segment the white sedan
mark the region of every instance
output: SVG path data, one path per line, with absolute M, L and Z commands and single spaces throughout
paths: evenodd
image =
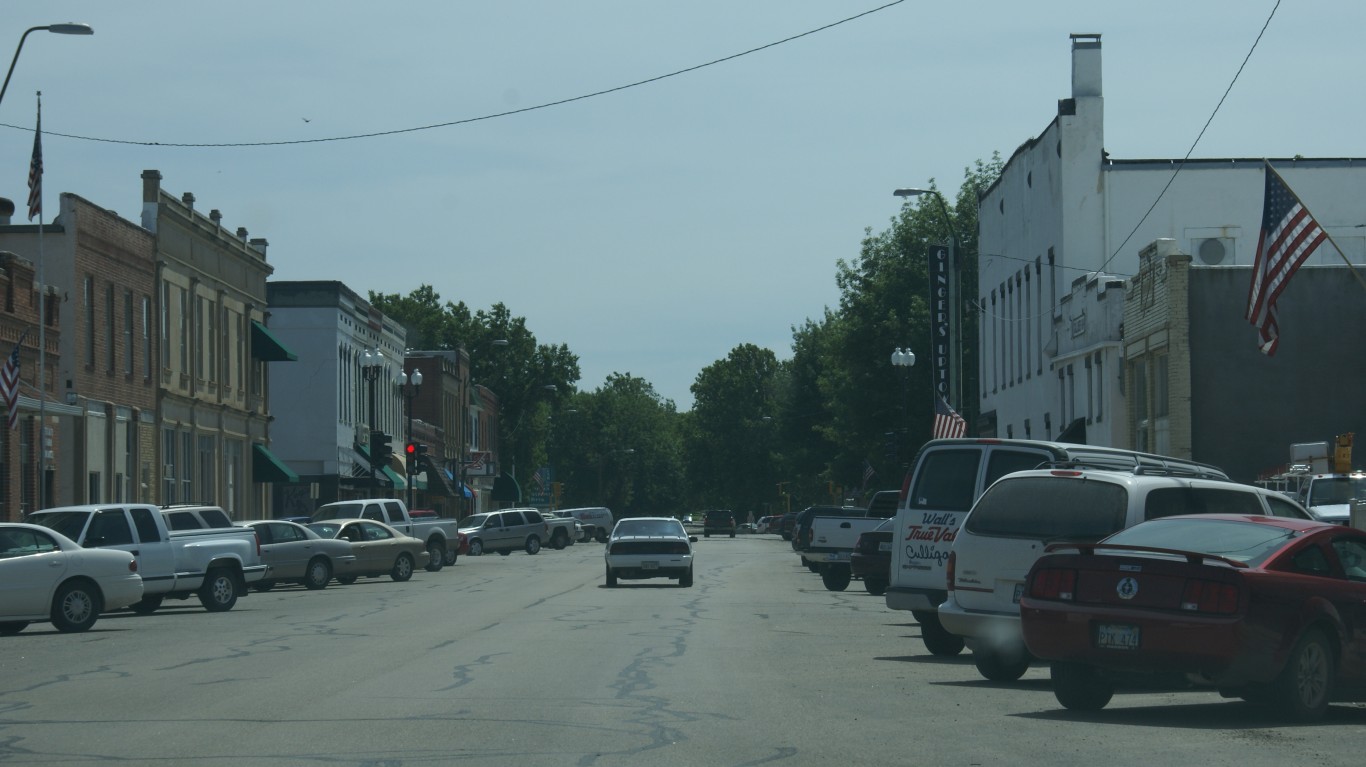
M 668 517 L 637 517 L 622 519 L 616 523 L 605 547 L 606 587 L 615 587 L 619 578 L 628 580 L 658 578 L 677 579 L 680 587 L 691 587 L 693 583 L 693 554 L 691 544 L 697 541 L 696 536 L 689 536 L 679 520 Z
M 81 632 L 90 628 L 101 613 L 126 607 L 143 599 L 143 585 L 134 556 L 126 551 L 111 549 L 85 549 L 66 537 L 48 528 L 22 523 L 0 523 L 0 635 L 16 634 L 31 622 L 50 621 L 61 632 Z

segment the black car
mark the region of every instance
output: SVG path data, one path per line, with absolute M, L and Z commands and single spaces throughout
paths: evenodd
M 709 537 L 714 532 L 718 534 L 727 534 L 734 539 L 736 532 L 736 526 L 734 514 L 731 510 L 707 510 L 705 514 L 703 526 L 704 537 Z
M 801 512 L 786 512 L 780 519 L 776 525 L 776 529 L 779 533 L 783 540 L 788 541 L 792 539 L 796 523 L 796 517 Z

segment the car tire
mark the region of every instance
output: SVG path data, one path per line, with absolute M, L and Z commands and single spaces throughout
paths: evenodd
M 941 657 L 951 657 L 960 654 L 965 646 L 962 638 L 949 632 L 944 628 L 938 618 L 937 613 L 926 611 L 918 620 L 921 630 L 921 638 L 926 648 L 931 654 Z
M 1335 659 L 1332 647 L 1323 631 L 1317 628 L 1310 628 L 1302 635 L 1289 655 L 1284 668 L 1273 684 L 1275 706 L 1296 722 L 1308 722 L 1322 718 L 1331 699 L 1332 687 L 1335 671 Z
M 448 548 L 445 551 L 445 560 L 444 562 L 445 566 L 454 566 L 458 560 L 458 551 L 454 549 Z
M 80 580 L 72 580 L 61 585 L 57 590 L 51 606 L 50 619 L 59 631 L 66 633 L 84 632 L 94 625 L 102 608 L 102 599 L 98 588 L 91 582 Z
M 211 612 L 225 612 L 231 610 L 239 596 L 237 579 L 232 572 L 224 568 L 213 568 L 208 571 L 198 592 L 199 600 L 204 609 Z
M 528 555 L 536 555 L 541 550 L 541 544 L 538 536 L 533 535 L 528 537 L 525 543 L 525 550 Z
M 877 578 L 872 578 L 864 576 L 864 586 L 867 593 L 874 596 L 882 596 L 885 594 L 888 584 L 885 580 Z
M 275 585 L 275 581 L 259 581 L 256 583 L 252 584 L 251 588 L 255 591 L 260 592 L 267 592 L 273 589 Z
M 852 576 L 849 566 L 840 564 L 827 564 L 820 571 L 823 584 L 828 591 L 842 591 L 846 590 L 851 580 Z
M 737 534 L 733 531 L 732 530 L 729 534 L 729 535 L 730 538 L 734 538 L 736 535 Z
M 605 585 L 609 588 L 615 588 L 617 585 L 617 578 L 615 574 L 609 566 L 606 566 L 605 571 Z
M 1114 689 L 1113 683 L 1096 668 L 1085 664 L 1065 662 L 1056 662 L 1051 664 L 1050 671 L 1055 697 L 1065 709 L 1077 711 L 1096 711 L 1105 707 L 1113 697 Z
M 998 682 L 1012 682 L 1018 680 L 1029 668 L 1032 658 L 1024 648 L 1006 650 L 1002 651 L 992 648 L 980 647 L 973 650 L 973 662 L 980 674 L 989 681 Z
M 338 583 L 344 585 L 349 585 L 353 584 L 357 581 L 358 577 L 356 576 L 341 576 L 336 578 Z
M 163 595 L 154 595 L 150 596 L 144 596 L 142 599 L 130 606 L 130 610 L 137 614 L 144 615 L 149 615 L 156 611 L 162 604 L 164 597 Z
M 415 564 L 413 557 L 409 554 L 404 552 L 397 557 L 390 573 L 392 580 L 396 582 L 404 582 L 409 580 L 413 575 Z
M 471 556 L 481 556 L 484 552 L 482 540 L 476 538 L 470 540 L 468 554 Z
M 691 566 L 685 575 L 680 576 L 678 585 L 685 588 L 693 586 L 693 571 Z
M 21 621 L 17 622 L 6 622 L 0 623 L 0 636 L 5 636 L 17 634 L 29 625 L 29 622 Z
M 606 543 L 608 536 L 607 531 L 600 529 L 598 529 L 595 534 L 595 540 L 600 543 Z
M 808 570 L 813 573 L 820 573 L 820 568 L 819 564 L 803 559 L 803 563 Z
M 560 529 L 555 532 L 552 536 L 551 544 L 554 549 L 558 550 L 562 550 L 568 546 L 568 535 L 564 530 Z
M 315 557 L 307 563 L 303 585 L 309 590 L 319 590 L 325 588 L 332 578 L 332 568 L 328 559 L 324 557 Z
M 445 564 L 445 546 L 440 540 L 434 539 L 427 542 L 428 562 L 424 568 L 429 572 L 439 572 Z

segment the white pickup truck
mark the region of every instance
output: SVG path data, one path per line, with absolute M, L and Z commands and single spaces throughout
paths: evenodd
M 86 548 L 102 548 L 128 551 L 136 557 L 144 585 L 144 598 L 131 607 L 136 613 L 150 613 L 159 608 L 165 598 L 183 599 L 196 595 L 206 610 L 217 612 L 231 610 L 239 596 L 247 594 L 247 586 L 267 576 L 268 567 L 261 561 L 259 543 L 253 530 L 241 527 L 169 530 L 166 518 L 158 507 L 144 504 L 98 504 L 52 508 L 29 514 L 25 521 L 55 530 Z
M 886 520 L 882 517 L 815 516 L 810 521 L 810 542 L 802 554 L 803 559 L 819 571 L 824 585 L 829 591 L 842 591 L 847 588 L 852 578 L 850 558 L 859 536 L 872 530 Z
M 397 499 L 379 498 L 334 502 L 322 505 L 312 515 L 312 521 L 361 518 L 382 522 L 405 534 L 425 542 L 429 556 L 426 569 L 431 572 L 439 571 L 443 566 L 455 564 L 458 553 L 458 520 L 441 518 L 415 520 L 411 518 L 404 502 Z

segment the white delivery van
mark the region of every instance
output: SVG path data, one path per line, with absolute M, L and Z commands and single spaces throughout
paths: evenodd
M 571 516 L 584 526 L 586 538 L 589 525 L 593 528 L 591 537 L 600 542 L 605 542 L 614 525 L 614 519 L 611 511 L 606 507 L 582 507 L 582 508 L 557 509 L 557 514 Z

